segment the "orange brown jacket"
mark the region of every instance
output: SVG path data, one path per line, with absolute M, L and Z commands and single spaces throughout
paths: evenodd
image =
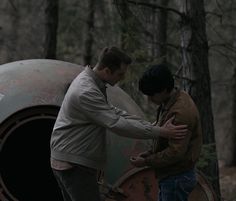
M 174 123 L 176 125 L 184 124 L 188 125 L 188 134 L 185 138 L 180 140 L 168 139 L 161 137 L 153 142 L 153 147 L 151 153 L 145 160 L 147 165 L 155 168 L 157 179 L 160 179 L 179 174 L 194 168 L 199 157 L 201 151 L 202 141 L 202 134 L 200 118 L 198 110 L 195 104 L 189 94 L 183 91 L 176 90 L 170 99 L 166 104 L 159 107 L 157 117 L 157 125 L 162 126 L 170 117 L 175 116 Z

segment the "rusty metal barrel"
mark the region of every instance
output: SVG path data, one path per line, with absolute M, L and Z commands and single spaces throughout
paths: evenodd
M 49 144 L 51 131 L 63 99 L 68 87 L 74 78 L 84 69 L 82 66 L 62 61 L 41 59 L 35 59 L 31 60 L 24 60 L 0 65 L 0 201 L 24 201 L 51 200 L 62 201 L 62 197 L 51 171 L 49 160 L 50 154 Z M 140 109 L 126 93 L 118 87 L 107 88 L 108 100 L 114 105 L 126 110 L 131 113 L 141 115 L 143 114 Z M 115 142 L 114 134 L 110 133 L 108 141 L 110 145 L 116 144 L 118 148 L 114 146 L 118 151 L 114 152 L 117 157 L 124 158 L 124 154 L 125 146 L 132 147 L 133 141 L 124 138 L 121 146 Z M 116 180 L 123 171 L 125 163 L 120 168 L 112 172 L 112 176 L 107 177 Z M 112 160 L 107 166 L 107 170 L 111 169 L 113 164 Z M 108 157 L 115 157 L 112 152 Z
M 35 59 L 31 60 L 24 60 L 0 65 L 0 201 L 40 201 L 44 200 L 63 201 L 61 194 L 50 167 L 50 151 L 49 147 L 50 137 L 53 125 L 65 94 L 72 80 L 84 69 L 83 66 L 62 61 L 42 59 Z M 137 171 L 130 165 L 129 160 L 130 155 L 134 155 L 146 148 L 148 141 L 136 140 L 121 137 L 108 131 L 108 162 L 106 167 L 105 180 L 107 184 L 111 187 L 122 189 L 126 197 L 122 195 L 120 198 L 114 197 L 114 199 L 132 200 L 141 201 L 147 199 L 137 195 L 144 191 L 149 184 L 144 185 L 146 177 L 150 182 L 152 199 L 155 200 L 156 184 L 151 172 L 147 169 Z M 112 104 L 131 113 L 144 117 L 143 113 L 134 101 L 118 86 L 107 88 L 108 99 Z M 196 195 L 204 196 L 202 200 L 214 201 L 209 196 L 204 198 L 205 194 L 213 195 L 212 191 L 206 186 L 200 184 L 201 179 L 205 180 L 204 176 L 199 176 L 199 186 L 196 190 Z M 136 189 L 134 192 L 130 186 L 135 181 Z M 191 199 L 197 201 L 200 199 Z
M 24 60 L 0 65 L 0 177 L 0 200 L 3 201 L 21 200 L 19 201 L 42 200 L 62 200 L 59 190 L 50 169 L 49 156 L 49 143 L 51 130 L 65 93 L 72 80 L 77 74 L 84 69 L 80 66 L 64 62 L 49 60 Z
M 158 201 L 158 184 L 155 175 L 154 170 L 150 168 L 146 167 L 144 168 L 133 168 L 128 171 L 118 179 L 112 188 L 114 189 L 108 193 L 110 193 L 107 197 L 106 201 Z M 213 189 L 211 185 L 203 174 L 199 171 L 197 171 L 197 184 L 196 186 L 189 196 L 189 201 L 217 201 L 216 196 Z

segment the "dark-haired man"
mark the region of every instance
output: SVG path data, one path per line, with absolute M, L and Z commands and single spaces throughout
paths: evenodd
M 173 123 L 177 125 L 182 124 L 188 125 L 189 135 L 182 139 L 164 138 L 160 135 L 159 139 L 154 140 L 152 150 L 141 153 L 136 157 L 131 157 L 131 162 L 133 165 L 138 167 L 149 166 L 156 170 L 156 176 L 158 180 L 159 188 L 159 193 L 158 197 L 159 201 L 187 201 L 190 193 L 196 185 L 196 179 L 195 166 L 200 153 L 202 142 L 202 136 L 199 112 L 191 97 L 185 92 L 174 87 L 174 80 L 170 70 L 166 64 L 162 64 L 158 65 L 154 65 L 148 68 L 148 70 L 144 73 L 139 82 L 139 88 L 142 93 L 148 96 L 148 99 L 159 106 L 157 114 L 157 124 L 160 126 L 164 125 L 167 120 L 172 116 L 176 116 Z
M 186 126 L 174 126 L 170 121 L 162 127 L 154 126 L 147 122 L 135 116 L 130 115 L 123 111 L 116 108 L 108 103 L 106 97 L 106 84 L 114 85 L 119 81 L 124 78 L 128 66 L 131 62 L 131 58 L 122 51 L 115 47 L 110 47 L 103 50 L 94 68 L 86 67 L 74 80 L 67 91 L 53 129 L 51 137 L 51 166 L 55 176 L 62 191 L 63 197 L 65 201 L 99 201 L 100 198 L 96 176 L 97 171 L 104 168 L 106 160 L 106 129 L 109 129 L 115 133 L 126 137 L 144 139 L 156 138 L 159 136 L 181 138 L 186 134 Z

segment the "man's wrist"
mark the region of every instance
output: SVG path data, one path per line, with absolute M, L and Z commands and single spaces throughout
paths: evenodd
M 154 134 L 154 138 L 158 138 L 163 136 L 164 134 L 163 133 L 163 129 L 161 127 L 157 126 L 153 126 L 152 129 L 152 133 Z

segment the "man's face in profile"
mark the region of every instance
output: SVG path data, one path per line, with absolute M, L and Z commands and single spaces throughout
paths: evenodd
M 164 91 L 157 93 L 156 93 L 153 95 L 148 96 L 148 100 L 156 104 L 157 105 L 159 105 L 163 103 L 169 98 L 170 94 L 171 93 L 167 92 L 166 88 Z

